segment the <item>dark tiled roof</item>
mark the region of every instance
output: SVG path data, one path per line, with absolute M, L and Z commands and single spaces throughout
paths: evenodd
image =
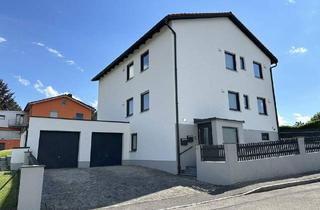
M 227 17 L 252 41 L 270 58 L 272 65 L 278 62 L 277 58 L 249 31 L 236 17 L 232 12 L 223 12 L 221 13 L 190 13 L 170 14 L 166 16 L 161 20 L 146 33 L 138 40 L 118 57 L 92 79 L 92 81 L 96 81 L 100 79 L 103 75 L 110 71 L 117 65 L 126 58 L 143 44 L 162 28 L 165 24 L 172 20 L 187 19 L 215 18 L 222 17 Z

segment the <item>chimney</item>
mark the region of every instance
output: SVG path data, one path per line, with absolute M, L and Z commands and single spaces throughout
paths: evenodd
M 72 98 L 72 94 L 70 93 L 68 93 L 67 96 Z

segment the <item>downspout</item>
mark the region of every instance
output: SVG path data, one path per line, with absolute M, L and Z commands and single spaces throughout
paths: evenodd
M 272 88 L 273 98 L 275 110 L 276 120 L 277 126 L 278 136 L 279 141 L 280 139 L 279 126 L 278 115 L 276 101 L 274 87 L 274 85 L 272 71 L 273 68 L 277 67 L 277 63 L 274 64 L 276 65 L 271 66 L 270 69 L 271 80 Z
M 175 90 L 175 106 L 176 116 L 175 114 L 176 122 L 176 143 L 177 169 L 178 174 L 180 174 L 181 169 L 180 156 L 180 144 L 179 121 L 179 116 L 178 97 L 178 82 L 177 75 L 178 77 L 177 70 L 177 42 L 176 33 L 173 29 L 168 23 L 169 22 L 165 22 L 165 24 L 169 29 L 172 32 L 174 40 L 174 72 Z

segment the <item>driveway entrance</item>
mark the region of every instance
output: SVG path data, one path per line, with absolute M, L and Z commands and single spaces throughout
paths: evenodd
M 42 202 L 42 209 L 90 209 L 109 206 L 117 204 L 124 205 L 131 203 L 155 201 L 178 197 L 182 198 L 191 195 L 210 192 L 215 190 L 215 186 L 210 184 L 197 181 L 193 179 L 169 174 L 161 171 L 134 166 L 111 166 L 107 167 L 98 167 L 82 169 L 78 168 L 70 169 L 45 169 Z

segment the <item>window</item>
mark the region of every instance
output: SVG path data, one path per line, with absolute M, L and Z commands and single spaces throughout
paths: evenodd
M 83 119 L 84 116 L 83 113 L 76 113 L 75 119 Z
M 263 98 L 258 97 L 257 100 L 258 106 L 258 110 L 259 114 L 263 115 L 267 115 L 266 102 L 267 101 Z
M 141 72 L 147 70 L 149 67 L 149 51 L 147 51 L 141 55 Z
M 240 57 L 240 68 L 243 70 L 245 70 L 245 62 L 244 57 Z
M 146 92 L 141 94 L 141 112 L 143 112 L 149 110 L 149 91 Z
M 133 133 L 135 134 L 131 134 L 131 151 L 133 152 L 137 151 L 137 133 Z
M 244 103 L 244 107 L 245 109 L 249 109 L 249 99 L 248 95 L 243 95 Z
M 58 116 L 58 112 L 54 111 L 51 111 L 50 113 L 50 117 L 55 118 L 59 117 Z
M 233 144 L 238 144 L 239 142 L 238 136 L 238 132 L 237 128 L 233 127 L 222 127 L 223 141 L 224 143 Z
M 269 137 L 269 133 L 262 133 L 261 136 L 262 136 L 262 140 L 270 140 Z
M 225 52 L 225 58 L 226 68 L 230 70 L 236 71 L 236 64 L 235 55 L 231 53 Z
M 262 69 L 261 64 L 257 63 L 258 62 L 253 62 L 254 74 L 256 78 L 264 79 L 263 78 Z
M 239 95 L 239 93 L 235 92 L 233 92 L 229 91 L 228 93 L 229 105 L 229 109 L 235 111 L 240 111 Z
M 5 120 L 5 115 L 0 115 L 0 120 Z
M 127 80 L 129 80 L 133 78 L 134 76 L 134 63 L 133 62 L 129 64 L 128 63 L 127 70 Z
M 134 115 L 133 114 L 133 98 L 129 98 L 131 99 L 128 99 L 126 105 L 127 117 Z

